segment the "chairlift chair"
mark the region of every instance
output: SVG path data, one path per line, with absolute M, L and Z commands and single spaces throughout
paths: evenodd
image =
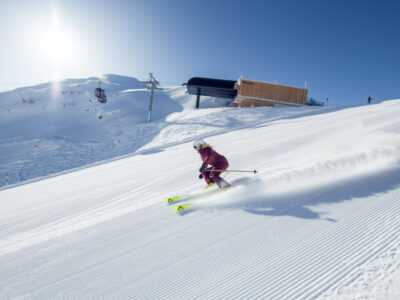
M 104 89 L 100 88 L 100 81 L 99 83 L 99 87 L 95 89 L 94 93 L 100 103 L 106 103 L 107 101 L 107 97 L 106 97 Z

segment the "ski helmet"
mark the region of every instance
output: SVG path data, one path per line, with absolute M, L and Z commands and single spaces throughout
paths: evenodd
M 202 148 L 205 144 L 206 146 L 206 142 L 203 139 L 199 138 L 200 139 L 196 139 L 193 144 L 193 147 L 196 149 Z

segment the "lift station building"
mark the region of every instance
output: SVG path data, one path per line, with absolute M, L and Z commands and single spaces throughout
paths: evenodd
M 236 81 L 197 77 L 193 77 L 187 83 L 188 94 L 197 95 L 196 108 L 200 108 L 200 96 L 209 96 L 234 99 L 233 103 L 234 103 L 241 107 L 275 106 L 301 106 L 306 105 L 308 89 L 306 88 L 292 86 L 266 82 L 245 79 L 241 78 Z

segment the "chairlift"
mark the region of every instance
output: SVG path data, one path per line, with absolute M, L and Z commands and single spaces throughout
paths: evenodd
M 107 101 L 107 97 L 106 97 L 104 89 L 100 88 L 101 81 L 100 83 L 99 81 L 99 87 L 95 89 L 94 93 L 100 103 L 106 103 Z

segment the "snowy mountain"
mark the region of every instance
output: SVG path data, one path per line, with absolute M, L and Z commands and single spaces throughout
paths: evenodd
M 194 101 L 182 87 L 169 88 L 155 97 L 154 122 L 146 124 L 148 93 L 137 80 L 108 74 L 103 84 L 110 102 L 103 104 L 94 101 L 91 93 L 98 85 L 98 78 L 63 81 L 56 90 L 48 84 L 0 94 L 1 116 L 1 170 L 8 170 L 15 183 L 31 177 L 38 181 L 16 185 L 0 190 L 0 298 L 55 299 L 222 299 L 398 299 L 400 295 L 400 100 L 387 101 L 380 104 L 356 107 L 252 108 L 223 108 L 212 99 L 205 99 L 205 109 L 193 110 Z M 224 178 L 234 186 L 225 192 L 184 202 L 196 204 L 195 209 L 180 217 L 162 198 L 202 191 L 205 183 L 198 179 L 199 157 L 190 144 L 195 137 L 203 137 L 228 158 L 231 169 L 258 169 L 258 174 L 228 173 Z M 57 176 L 49 174 L 65 171 Z
M 80 79 L 71 79 L 18 89 L 0 94 L 0 186 L 5 186 L 5 175 L 7 171 L 9 183 L 16 183 L 40 176 L 45 176 L 122 155 L 132 153 L 149 143 L 159 132 L 164 125 L 165 118 L 172 113 L 194 105 L 193 97 L 185 94 L 186 87 L 168 87 L 162 92 L 156 92 L 152 114 L 153 123 L 147 124 L 149 100 L 149 93 L 144 85 L 134 78 L 115 75 L 103 75 L 105 76 Z M 94 94 L 94 89 L 100 86 L 106 91 L 108 102 L 104 104 L 98 102 Z M 218 106 L 220 100 L 207 97 L 202 104 L 206 107 Z

